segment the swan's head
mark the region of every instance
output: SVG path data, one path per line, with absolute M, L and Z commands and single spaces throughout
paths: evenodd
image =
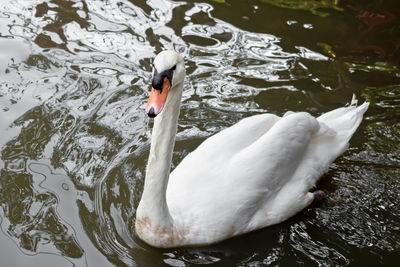
M 182 90 L 182 86 L 177 86 L 183 83 L 185 72 L 184 63 L 182 57 L 177 53 L 173 51 L 163 51 L 158 54 L 154 60 L 152 83 L 152 86 L 149 99 L 146 108 L 146 112 L 148 116 L 153 118 L 159 114 L 162 110 L 166 102 L 169 93 L 175 90 Z

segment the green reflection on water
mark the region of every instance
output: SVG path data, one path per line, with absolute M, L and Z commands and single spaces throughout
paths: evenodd
M 56 196 L 49 192 L 43 193 L 36 192 L 32 186 L 32 175 L 25 172 L 19 172 L 3 169 L 0 172 L 0 204 L 6 217 L 9 221 L 9 226 L 6 232 L 17 240 L 19 246 L 23 249 L 31 252 L 46 251 L 53 251 L 46 246 L 53 246 L 62 255 L 73 258 L 79 258 L 83 255 L 83 251 L 76 241 L 73 234 L 67 226 L 61 222 L 56 210 L 57 202 Z
M 320 1 L 316 0 L 303 0 L 299 1 L 293 0 L 261 0 L 262 2 L 266 2 L 266 3 L 278 6 L 278 7 L 287 8 L 298 10 L 305 10 L 309 11 L 313 14 L 323 17 L 325 17 L 329 15 L 329 13 L 321 11 L 324 9 L 328 9 L 329 8 L 340 11 L 344 10 L 338 6 L 338 0 L 324 0 Z

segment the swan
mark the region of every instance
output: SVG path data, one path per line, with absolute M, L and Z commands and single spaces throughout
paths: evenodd
M 349 140 L 358 127 L 370 103 L 366 102 L 357 107 L 357 102 L 354 96 L 350 105 L 333 110 L 316 118 L 305 112 L 288 112 L 282 117 L 271 114 L 259 114 L 244 119 L 232 126 L 208 138 L 194 151 L 187 155 L 171 174 L 170 171 L 185 74 L 184 59 L 175 51 L 163 51 L 154 58 L 152 85 L 146 111 L 149 117 L 155 117 L 151 140 L 151 144 L 142 196 L 136 212 L 135 230 L 139 238 L 151 246 L 165 248 L 183 246 L 201 246 L 211 244 L 245 233 L 283 222 L 312 203 L 315 195 L 309 191 L 333 161 L 347 149 Z

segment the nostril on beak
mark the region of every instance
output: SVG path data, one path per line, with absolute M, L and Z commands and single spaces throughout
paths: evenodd
M 151 107 L 147 114 L 148 114 L 149 117 L 152 118 L 156 117 L 157 114 L 155 113 L 154 108 L 155 107 Z

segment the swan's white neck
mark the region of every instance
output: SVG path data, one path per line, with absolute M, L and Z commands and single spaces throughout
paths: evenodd
M 139 236 L 148 243 L 153 245 L 160 246 L 159 242 L 170 242 L 173 234 L 173 220 L 170 215 L 166 200 L 166 191 L 171 167 L 173 150 L 174 146 L 181 101 L 183 82 L 170 89 L 163 111 L 155 118 L 153 128 L 150 152 L 148 162 L 143 193 L 136 214 L 136 230 Z

